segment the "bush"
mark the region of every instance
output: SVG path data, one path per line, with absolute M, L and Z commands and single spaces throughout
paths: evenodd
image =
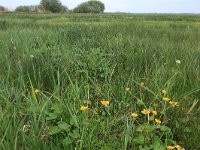
M 22 12 L 36 12 L 38 10 L 38 6 L 34 6 L 32 5 L 30 6 L 18 6 L 15 10 L 15 11 Z
M 63 8 L 65 7 L 63 7 L 61 2 L 58 0 L 42 0 L 41 3 L 41 4 L 45 9 L 45 10 L 55 13 L 63 11 Z
M 29 12 L 30 10 L 29 11 L 29 6 L 18 6 L 15 10 L 15 11 L 22 12 Z
M 90 1 L 81 3 L 81 4 L 77 6 L 74 10 L 74 12 L 79 13 L 103 13 L 103 12 L 105 9 L 105 7 L 103 3 L 99 1 L 93 0 Z

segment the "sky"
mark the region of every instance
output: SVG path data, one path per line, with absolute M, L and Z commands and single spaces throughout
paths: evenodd
M 200 15 L 200 0 L 99 0 L 102 1 L 105 5 L 106 9 L 104 10 L 107 12 L 119 12 L 138 13 L 199 13 Z M 18 6 L 21 5 L 35 5 L 40 3 L 40 0 L 0 0 L 0 5 L 1 5 L 13 10 L 14 9 Z M 59 0 L 63 3 L 62 4 L 66 6 L 70 9 L 72 9 L 82 2 L 83 2 L 88 0 Z

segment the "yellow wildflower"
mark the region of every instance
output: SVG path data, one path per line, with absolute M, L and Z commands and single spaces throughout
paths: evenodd
M 179 145 L 177 145 L 175 146 L 177 150 L 186 150 L 184 148 Z
M 131 116 L 134 117 L 138 117 L 138 114 L 136 113 L 131 113 Z
M 88 106 L 82 106 L 81 105 L 80 110 L 85 111 L 89 109 Z
M 174 107 L 178 106 L 178 104 L 177 106 L 178 102 L 169 102 L 169 105 L 170 103 L 172 107 Z
M 179 145 L 177 145 L 175 146 L 177 150 L 182 150 L 182 147 Z
M 35 89 L 34 93 L 35 91 L 35 94 L 39 94 L 40 92 L 40 90 L 39 89 Z
M 150 111 L 146 109 L 144 109 L 140 112 L 145 115 L 151 114 L 150 113 Z
M 164 88 L 161 92 L 161 93 L 166 94 L 167 94 L 167 92 Z
M 144 86 L 144 82 L 141 82 L 140 85 L 141 88 L 145 87 Z
M 101 100 L 101 104 L 105 106 L 108 106 L 109 105 L 109 101 L 104 101 L 106 100 L 102 101 Z
M 171 150 L 175 149 L 175 146 L 167 146 L 166 148 L 169 150 Z
M 155 121 L 157 124 L 161 124 L 161 120 L 159 119 L 155 119 Z
M 127 92 L 131 89 L 128 87 L 126 87 L 125 90 Z
M 158 115 L 157 111 L 152 111 L 153 115 Z
M 162 99 L 167 102 L 171 100 L 170 98 L 164 97 Z

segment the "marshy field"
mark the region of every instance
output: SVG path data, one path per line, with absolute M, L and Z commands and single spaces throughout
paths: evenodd
M 200 150 L 200 144 L 200 19 L 200 15 L 175 15 L 143 14 L 11 14 L 0 14 L 0 150 L 7 150 L 67 150 L 74 149 L 79 150 L 163 150 L 167 149 L 188 150 Z

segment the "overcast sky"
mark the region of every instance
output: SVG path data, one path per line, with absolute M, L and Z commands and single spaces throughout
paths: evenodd
M 200 13 L 200 0 L 100 0 L 105 4 L 106 8 L 106 12 L 115 12 L 119 11 L 123 12 L 142 13 Z M 2 5 L 10 9 L 16 9 L 14 8 L 20 5 L 32 5 L 39 4 L 41 0 L 0 0 L 0 5 Z M 87 1 L 85 0 L 61 0 L 62 4 L 67 6 L 67 7 L 71 9 L 73 8 L 82 2 Z

